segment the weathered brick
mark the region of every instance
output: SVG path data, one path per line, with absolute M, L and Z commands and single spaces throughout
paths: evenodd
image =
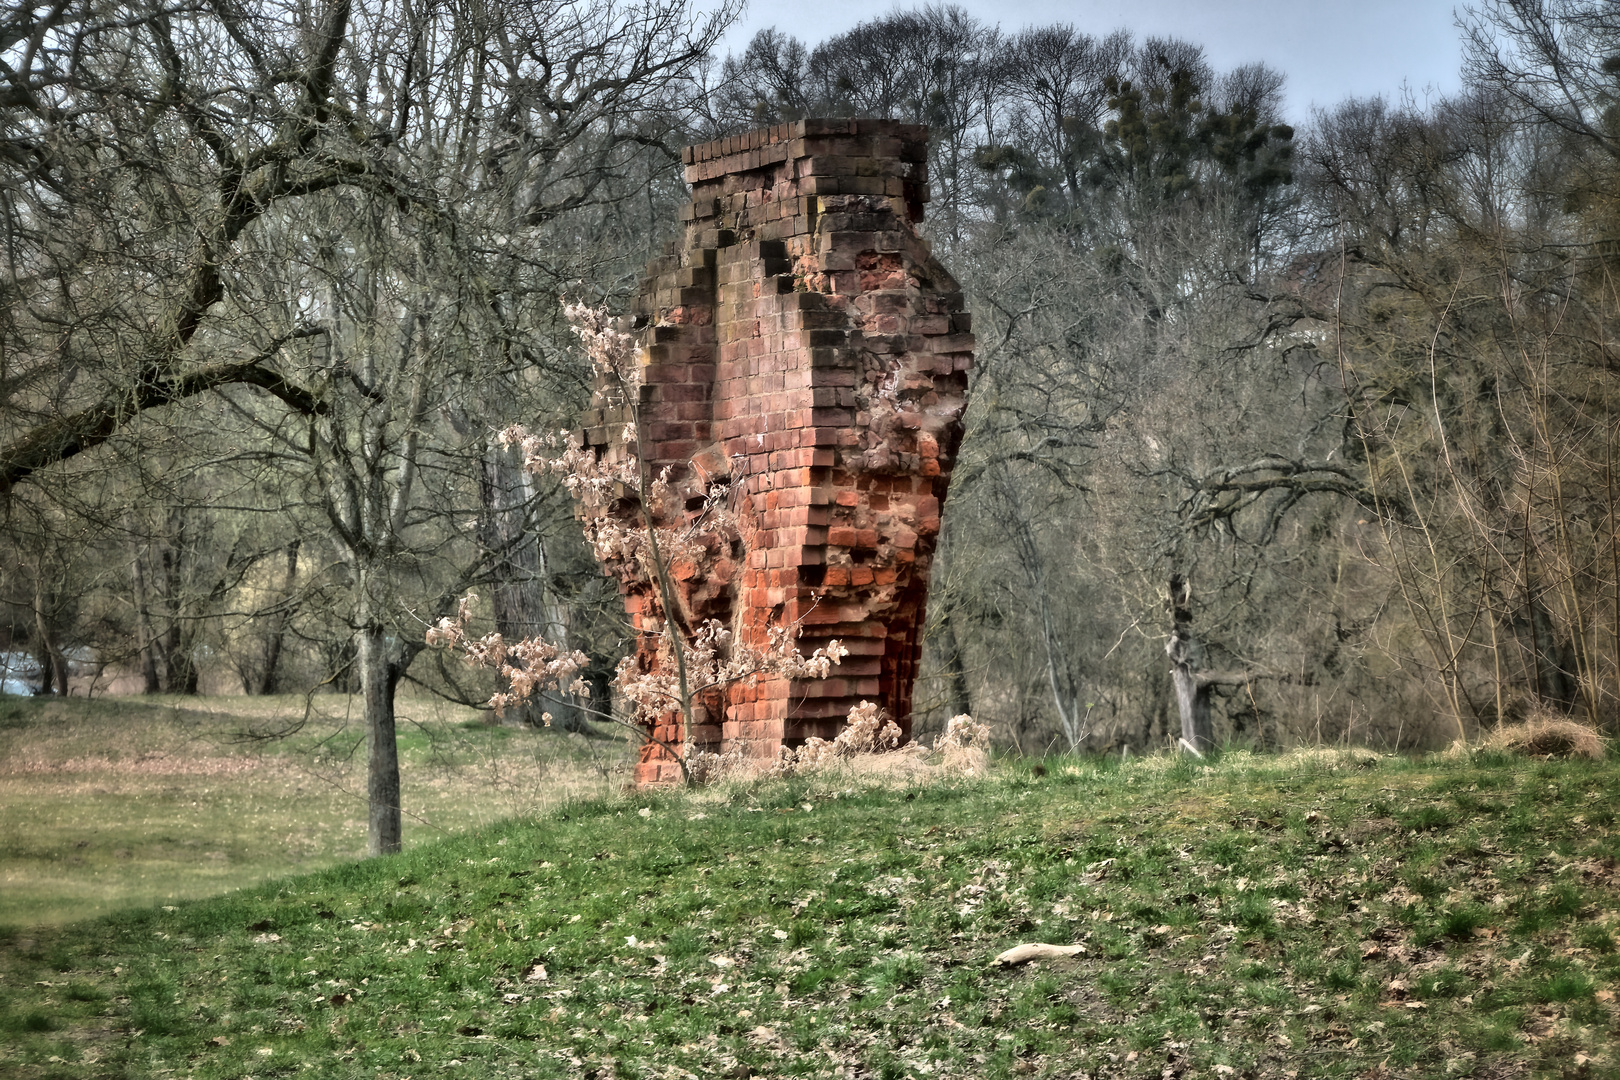
M 727 617 L 740 640 L 760 643 L 776 621 L 800 620 L 806 652 L 837 636 L 852 653 L 828 680 L 768 680 L 727 690 L 711 722 L 693 729 L 694 744 L 769 759 L 787 738 L 835 734 L 849 708 L 863 698 L 877 701 L 909 729 L 912 677 L 920 655 L 920 620 L 939 512 L 959 436 L 973 337 L 960 293 L 920 288 L 919 280 L 949 282 L 914 233 L 927 192 L 926 129 L 887 120 L 800 120 L 688 148 L 682 154 L 693 202 L 680 210 L 686 241 L 649 265 L 639 308 L 644 326 L 643 457 L 662 468 L 688 501 L 710 482 L 731 482 L 738 534 L 713 541 L 713 556 L 671 567 L 684 602 L 697 617 Z M 635 626 L 656 627 L 662 620 L 658 590 L 640 567 L 610 563 Z M 624 412 L 599 399 L 579 438 L 610 460 L 625 454 L 610 443 L 624 423 Z M 663 749 L 649 745 L 639 755 L 637 781 L 658 784 L 678 778 L 678 766 Z M 639 663 L 657 663 L 652 635 L 638 641 Z M 658 725 L 665 742 L 682 737 L 673 712 Z M 580 512 L 639 514 L 633 506 L 617 503 Z M 895 392 L 907 403 L 900 413 L 878 395 Z M 737 539 L 746 553 L 735 560 L 729 552 Z

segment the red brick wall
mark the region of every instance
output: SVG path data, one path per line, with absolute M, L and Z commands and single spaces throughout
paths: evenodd
M 642 410 L 645 455 L 654 468 L 669 466 L 695 506 L 708 480 L 730 478 L 738 535 L 706 535 L 707 557 L 674 568 L 685 619 L 720 618 L 744 641 L 762 643 L 769 626 L 801 622 L 805 654 L 837 637 L 851 653 L 829 678 L 732 687 L 723 700 L 712 700 L 694 743 L 764 758 L 811 735 L 832 738 L 850 708 L 864 699 L 878 701 L 908 732 L 931 558 L 958 442 L 974 342 L 960 289 L 915 231 L 926 200 L 926 128 L 879 120 L 804 120 L 690 148 L 683 154 L 694 201 L 683 213 L 685 243 L 649 268 L 639 313 L 646 348 Z M 615 567 L 633 620 L 662 615 L 655 586 L 631 568 Z M 649 745 L 636 775 L 642 783 L 676 779 L 679 772 L 662 750 Z M 617 416 L 601 408 L 587 420 L 587 441 L 610 455 Z M 655 733 L 669 743 L 680 739 L 672 716 Z

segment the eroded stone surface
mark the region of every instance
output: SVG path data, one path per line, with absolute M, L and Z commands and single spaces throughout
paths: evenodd
M 828 678 L 739 685 L 706 701 L 692 740 L 706 749 L 769 757 L 811 735 L 833 738 L 850 708 L 863 699 L 878 701 L 909 734 L 912 688 L 920 653 L 929 568 L 961 426 L 974 341 L 959 287 L 915 231 L 926 199 L 926 128 L 878 120 L 805 120 L 691 148 L 684 154 L 693 196 L 680 249 L 652 263 L 637 316 L 644 332 L 643 448 L 653 468 L 668 467 L 694 518 L 709 484 L 729 483 L 736 530 L 695 522 L 693 551 L 670 562 L 684 621 L 719 618 L 743 641 L 762 643 L 770 626 L 801 623 L 805 653 L 837 637 L 852 654 Z M 653 629 L 663 620 L 657 587 L 639 567 L 610 561 L 637 629 Z M 583 436 L 608 456 L 624 414 L 598 402 Z M 636 774 L 641 783 L 676 779 L 680 773 L 665 751 L 649 743 Z M 671 715 L 654 733 L 667 744 L 679 743 L 680 727 Z M 640 663 L 657 663 L 650 637 L 642 636 Z M 632 502 L 599 512 L 637 514 Z

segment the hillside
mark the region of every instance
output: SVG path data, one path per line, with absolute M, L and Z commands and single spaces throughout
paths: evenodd
M 1232 753 L 1209 767 L 1174 759 L 1003 764 L 989 779 L 894 790 L 846 773 L 691 795 L 638 795 L 585 804 L 241 893 L 51 930 L 13 933 L 0 954 L 0 1074 L 18 1077 L 184 1076 L 565 1077 L 1435 1076 L 1615 1075 L 1617 882 L 1614 765 L 1484 757 L 1416 761 L 1318 751 L 1271 759 Z M 1028 940 L 1083 944 L 1080 957 L 1001 970 L 990 963 L 1000 950 Z

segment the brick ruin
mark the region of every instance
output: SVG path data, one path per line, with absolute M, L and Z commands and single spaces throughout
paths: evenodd
M 735 532 L 699 532 L 705 555 L 670 566 L 685 622 L 719 618 L 741 640 L 763 645 L 770 626 L 800 624 L 802 653 L 839 638 L 851 654 L 826 678 L 737 685 L 703 703 L 691 735 L 697 748 L 766 759 L 812 735 L 830 739 L 861 700 L 877 701 L 909 734 L 913 683 L 918 665 L 930 566 L 961 428 L 974 341 L 960 289 L 915 230 L 927 198 L 926 128 L 883 120 L 803 120 L 689 148 L 682 155 L 694 201 L 683 211 L 684 238 L 650 266 L 635 319 L 643 341 L 642 453 L 654 471 L 667 467 L 694 520 L 712 484 L 727 484 Z M 663 620 L 657 585 L 633 567 L 610 562 L 641 640 L 640 663 L 657 663 L 650 635 Z M 581 435 L 608 457 L 624 413 L 599 397 Z M 679 767 L 660 746 L 648 743 L 635 775 L 642 784 L 680 779 Z M 680 721 L 671 713 L 653 731 L 665 743 L 680 743 Z M 596 513 L 637 514 L 629 497 Z

